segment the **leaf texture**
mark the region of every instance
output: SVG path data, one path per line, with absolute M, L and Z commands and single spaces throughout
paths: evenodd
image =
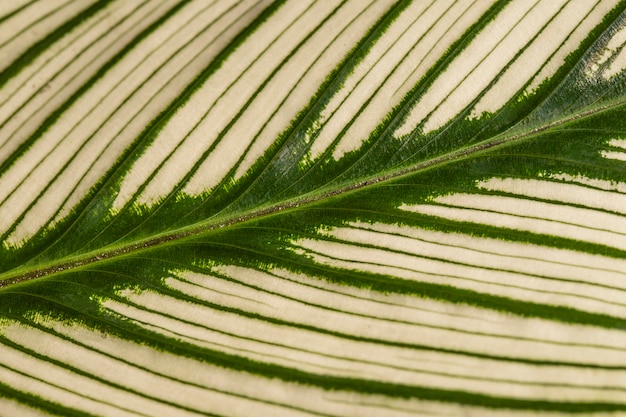
M 213 1 L 21 0 L 0 4 L 0 310 L 0 415 L 197 416 L 619 415 L 626 412 L 626 150 L 625 122 L 626 3 L 617 0 L 409 1 L 330 0 L 318 1 L 217 0 Z

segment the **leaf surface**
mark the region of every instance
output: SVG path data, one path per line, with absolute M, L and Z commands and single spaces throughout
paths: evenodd
M 0 5 L 0 313 L 0 411 L 10 415 L 198 416 L 530 415 L 613 415 L 626 412 L 626 141 L 625 132 L 626 4 L 620 1 L 290 1 L 45 1 L 13 1 Z

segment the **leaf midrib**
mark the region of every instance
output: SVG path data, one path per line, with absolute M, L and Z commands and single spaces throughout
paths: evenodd
M 416 163 L 374 176 L 366 177 L 330 190 L 320 189 L 307 195 L 247 211 L 238 215 L 232 215 L 189 225 L 179 229 L 162 233 L 148 238 L 122 244 L 106 246 L 100 249 L 73 256 L 67 256 L 56 261 L 29 267 L 21 266 L 0 274 L 0 290 L 22 283 L 77 269 L 94 263 L 107 261 L 176 242 L 194 238 L 202 234 L 233 227 L 251 221 L 299 209 L 304 205 L 313 205 L 335 197 L 367 188 L 420 172 L 444 166 L 450 163 L 460 162 L 495 149 L 532 139 L 553 129 L 616 109 L 626 103 L 626 99 L 609 101 L 602 106 L 581 109 L 574 113 L 540 126 L 528 126 L 525 130 L 517 131 L 513 130 L 523 122 L 496 136 L 468 147 L 459 149 L 428 160 Z

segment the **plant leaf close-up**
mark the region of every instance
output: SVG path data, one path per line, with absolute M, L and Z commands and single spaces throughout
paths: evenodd
M 479 0 L 12 0 L 0 2 L 0 416 L 429 416 L 626 415 L 626 2 L 617 0 Z

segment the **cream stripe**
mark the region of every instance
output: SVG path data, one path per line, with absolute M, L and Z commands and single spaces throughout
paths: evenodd
M 32 408 L 24 403 L 20 403 L 16 401 L 5 398 L 0 397 L 0 416 L 5 417 L 38 417 L 48 416 L 52 415 L 36 408 Z
M 622 139 L 610 139 L 608 143 L 610 146 L 620 148 L 626 150 L 626 140 Z
M 141 54 L 129 54 L 128 59 L 132 63 L 140 61 L 117 85 L 97 107 L 100 108 L 108 103 L 112 110 L 125 100 L 121 108 L 114 112 L 103 110 L 102 114 L 111 116 L 98 130 L 98 139 L 81 150 L 70 164 L 64 168 L 59 177 L 54 180 L 54 184 L 61 184 L 43 195 L 8 239 L 9 243 L 17 244 L 36 233 L 54 214 L 61 207 L 68 195 L 72 194 L 71 204 L 76 204 L 119 156 L 131 140 L 143 130 L 145 125 L 171 100 L 179 93 L 179 89 L 185 81 L 172 84 L 164 91 L 159 91 L 159 86 L 166 84 L 173 77 L 181 79 L 180 67 L 187 63 L 180 54 L 163 66 L 163 61 L 171 56 L 164 53 L 155 53 L 168 48 L 174 50 L 180 45 L 195 38 L 196 42 L 189 45 L 186 50 L 189 51 L 187 59 L 193 59 L 198 42 L 206 42 L 207 37 L 212 34 L 216 36 L 232 22 L 227 20 L 199 38 L 196 33 L 205 26 L 181 24 L 181 21 L 200 19 L 209 24 L 209 16 L 219 16 L 229 4 L 221 3 L 222 7 L 206 7 L 205 3 L 200 2 L 182 10 L 173 21 L 166 22 L 159 33 L 146 39 L 146 49 L 155 52 L 144 56 L 145 52 Z M 196 74 L 216 52 L 212 49 L 213 54 L 206 54 L 190 68 Z M 75 187 L 89 170 L 91 182 L 83 181 L 80 189 Z M 148 106 L 142 108 L 147 99 L 156 91 L 159 100 L 151 100 Z M 67 214 L 72 207 L 66 204 L 58 219 Z M 146 82 L 145 77 L 156 72 L 156 76 Z M 67 147 L 58 148 L 58 152 L 66 153 Z M 39 170 L 49 169 L 48 165 L 41 165 Z M 33 177 L 31 182 L 42 179 Z M 138 116 L 135 109 L 141 109 Z M 130 99 L 125 96 L 132 92 Z M 189 75 L 188 70 L 181 75 Z M 102 167 L 98 172 L 94 167 Z
M 605 288 L 568 282 L 556 281 L 513 273 L 462 265 L 379 249 L 358 247 L 354 245 L 326 241 L 322 242 L 306 239 L 296 242 L 304 251 L 300 254 L 311 256 L 317 263 L 350 270 L 357 270 L 386 275 L 408 280 L 451 286 L 528 302 L 566 306 L 579 310 L 622 317 L 626 317 L 626 306 L 623 302 L 623 292 Z
M 251 312 L 291 323 L 316 327 L 355 336 L 385 340 L 390 342 L 422 345 L 427 339 L 429 345 L 441 348 L 466 350 L 496 355 L 504 352 L 515 357 L 543 358 L 547 360 L 602 363 L 621 363 L 626 356 L 626 351 L 621 351 L 626 341 L 625 336 L 619 332 L 599 331 L 606 337 L 602 339 L 581 339 L 585 340 L 601 340 L 606 347 L 586 347 L 573 344 L 581 336 L 575 332 L 569 331 L 560 332 L 559 337 L 563 344 L 555 344 L 547 341 L 515 340 L 489 335 L 467 334 L 456 331 L 361 317 L 322 309 L 296 305 L 287 301 L 262 308 L 258 303 L 245 309 Z M 231 332 L 241 334 L 247 327 L 254 335 L 279 331 L 281 326 L 268 324 L 264 326 L 260 320 L 240 319 L 234 314 L 222 313 L 210 308 L 179 301 L 173 298 L 148 292 L 135 294 L 129 291 L 121 294 L 132 302 L 149 308 L 158 306 L 160 312 L 211 328 L 222 325 L 233 326 Z M 110 301 L 103 305 L 108 308 L 115 306 L 117 312 L 127 316 L 124 305 Z M 225 306 L 235 308 L 244 308 L 232 297 Z M 193 331 L 202 334 L 203 330 L 196 327 Z M 440 325 L 445 326 L 449 321 L 442 321 Z M 268 327 L 263 332 L 259 331 L 263 327 Z M 188 327 L 181 323 L 179 328 Z M 211 297 L 205 301 L 214 301 Z M 220 323 L 215 322 L 221 316 Z
M 149 122 L 162 110 L 164 103 L 171 103 L 188 84 L 189 80 L 194 78 L 214 59 L 221 48 L 227 44 L 247 22 L 257 15 L 269 1 L 261 1 L 252 7 L 246 2 L 242 2 L 200 36 L 196 36 L 195 32 L 185 31 L 175 36 L 184 38 L 177 44 L 184 44 L 190 36 L 195 36 L 188 46 L 178 53 L 154 73 L 150 79 L 142 84 L 140 88 L 117 112 L 121 115 L 135 115 L 119 132 L 102 128 L 104 134 L 110 135 L 111 139 L 106 149 L 93 163 L 57 216 L 55 222 L 62 220 L 100 178 L 103 173 L 114 163 L 127 146 L 120 138 L 133 138 L 138 136 Z M 204 27 L 210 20 L 210 16 L 217 17 L 219 9 L 208 9 L 208 16 L 199 14 L 194 17 L 203 21 L 200 27 Z M 214 44 L 212 48 L 205 48 L 212 35 Z M 150 100 L 146 100 L 151 94 L 155 94 Z M 136 115 L 134 109 L 141 109 Z M 229 6 L 227 2 L 219 5 Z
M 130 14 L 126 7 L 137 8 L 138 4 L 132 2 L 114 3 L 103 12 L 112 14 L 103 16 L 100 12 L 84 22 L 79 28 L 86 28 L 84 34 L 78 29 L 68 34 L 47 49 L 3 87 L 7 92 L 7 101 L 0 109 L 0 119 L 3 126 L 0 132 L 0 160 L 5 160 L 57 109 L 68 99 L 133 38 L 167 8 L 166 1 L 150 2 L 151 9 L 140 8 L 139 12 Z M 112 29 L 110 22 L 120 20 L 125 15 L 129 18 Z M 103 36 L 93 46 L 88 44 L 99 36 Z
M 605 158 L 610 159 L 622 161 L 626 161 L 626 153 L 624 152 L 610 151 L 602 151 L 601 150 L 600 155 Z
M 46 356 L 52 355 L 71 363 L 90 374 L 101 374 L 107 380 L 112 381 L 163 401 L 169 401 L 175 405 L 169 405 L 161 403 L 119 390 L 108 389 L 104 386 L 93 393 L 98 398 L 104 398 L 121 406 L 135 408 L 137 414 L 160 416 L 172 415 L 181 416 L 197 416 L 201 414 L 177 408 L 176 405 L 197 409 L 200 413 L 214 413 L 228 415 L 235 409 L 240 409 L 235 415 L 247 415 L 256 409 L 260 415 L 276 415 L 283 407 L 270 405 L 257 401 L 240 398 L 201 387 L 185 384 L 165 376 L 159 376 L 106 357 L 98 353 L 76 345 L 32 328 L 28 329 L 12 326 L 4 329 L 3 333 L 23 346 L 29 347 Z M 192 375 L 202 368 L 212 374 L 211 378 L 217 380 L 220 375 L 229 379 L 228 384 L 245 384 L 246 374 L 225 370 L 220 372 L 216 366 L 202 366 L 200 362 L 188 360 L 184 371 Z M 25 370 L 34 374 L 41 372 L 43 377 L 53 379 L 56 384 L 62 384 L 61 379 L 72 375 L 61 369 L 57 375 L 53 375 L 43 361 L 37 361 L 38 365 L 29 366 L 25 360 Z M 83 376 L 67 384 L 78 390 L 88 390 L 91 385 L 102 385 Z M 163 361 L 171 355 L 165 355 L 156 350 L 147 351 L 152 361 Z M 91 409 L 100 411 L 100 406 Z M 273 384 L 268 391 L 276 388 Z M 295 411 L 292 415 L 302 415 Z M 42 345 L 41 341 L 49 342 Z
M 251 73 L 244 86 L 237 87 L 242 75 L 285 28 L 292 21 L 307 7 L 306 2 L 292 2 L 278 9 L 265 24 L 258 28 L 254 35 L 255 41 L 252 45 L 245 43 L 231 54 L 221 66 L 187 102 L 184 107 L 180 108 L 168 122 L 151 145 L 125 175 L 118 194 L 113 204 L 113 210 L 118 211 L 129 201 L 153 173 L 158 172 L 138 199 L 139 204 L 150 204 L 167 194 L 189 171 L 222 131 L 245 102 L 255 91 L 262 79 L 262 74 Z M 240 31 L 250 22 L 245 21 L 234 24 Z M 158 167 L 167 159 L 167 163 L 157 171 Z M 264 71 L 272 70 L 265 67 Z
M 438 103 L 432 113 L 427 118 L 422 129 L 425 134 L 440 128 L 473 102 L 483 90 L 495 88 L 489 85 L 515 56 L 532 38 L 564 4 L 566 0 L 543 0 L 525 16 L 518 15 L 513 22 L 503 22 L 497 17 L 492 26 L 483 29 L 473 42 L 479 45 L 487 39 L 483 37 L 493 36 L 499 39 L 500 33 L 500 26 L 506 30 L 513 28 L 501 38 L 498 43 L 474 68 L 470 67 L 463 54 L 458 58 L 459 66 L 468 66 L 470 71 L 466 74 L 460 83 L 454 87 L 441 103 Z M 517 91 L 513 84 L 504 89 L 498 89 L 501 96 L 498 100 L 508 100 Z M 467 57 L 479 55 L 469 52 L 470 45 Z M 442 82 L 446 82 L 446 71 Z M 529 78 L 533 74 L 523 74 Z M 513 7 L 517 3 L 512 3 L 509 7 Z M 498 34 L 492 33 L 494 29 Z M 517 78 L 522 75 L 516 74 Z M 542 45 L 545 49 L 549 47 Z
M 380 85 L 401 63 L 411 48 L 446 10 L 450 5 L 450 0 L 442 0 L 436 6 L 431 2 L 415 2 L 400 15 L 383 34 L 366 56 L 356 67 L 345 82 L 343 88 L 335 93 L 328 105 L 324 108 L 320 116 L 324 123 L 311 147 L 311 159 L 318 158 L 327 147 L 332 143 L 355 116 L 355 110 L 358 111 L 376 92 Z M 357 127 L 349 128 L 340 142 L 348 149 L 356 148 L 365 140 L 391 106 L 389 102 L 390 94 L 382 107 L 378 109 L 378 113 L 373 120 L 367 120 L 363 126 L 356 122 Z M 338 160 L 344 152 L 336 151 L 333 156 Z M 394 90 L 393 84 L 389 85 L 387 80 L 385 90 Z M 346 141 L 355 142 L 351 145 L 345 145 Z M 404 64 L 405 72 L 408 65 Z
M 24 6 L 28 3 L 34 0 L 11 0 L 13 1 L 0 2 L 0 17 L 4 17 Z
M 103 393 L 114 401 L 119 400 L 110 388 L 102 384 L 68 372 L 64 369 L 9 348 L 0 344 L 0 362 L 29 376 L 25 376 L 17 372 L 7 369 L 0 365 L 0 380 L 8 384 L 14 389 L 37 396 L 45 398 L 55 402 L 71 404 L 71 407 L 86 412 L 97 410 L 101 416 L 122 417 L 129 416 L 138 416 L 139 414 L 127 411 L 98 400 Z
M 479 83 L 471 89 L 479 88 L 479 92 L 492 78 L 494 69 L 498 72 L 508 61 L 510 53 L 505 54 L 495 63 L 490 64 L 494 66 L 483 74 L 477 70 L 481 64 L 506 37 L 509 30 L 517 24 L 524 15 L 538 3 L 537 1 L 512 2 L 501 11 L 492 23 L 485 27 L 434 82 L 409 113 L 403 124 L 395 133 L 396 138 L 412 132 L 418 124 L 423 121 L 443 103 L 451 101 L 450 97 L 454 90 L 464 86 L 456 95 L 466 93 L 465 97 L 458 97 L 461 101 L 457 103 L 449 103 L 446 108 L 438 113 L 436 118 L 429 122 L 429 125 L 424 127 L 424 131 L 428 132 L 457 114 L 466 105 L 469 99 L 473 99 L 477 96 L 465 90 L 469 86 L 468 81 L 470 74 L 475 73 L 474 78 L 480 78 L 472 81 Z M 513 45 L 512 52 L 516 52 L 522 45 Z
M 19 160 L 19 164 L 14 164 L 8 172 L 0 178 L 0 201 L 4 200 L 0 205 L 3 215 L 0 219 L 0 231 L 5 232 L 26 209 L 40 194 L 52 178 L 84 143 L 85 138 L 95 133 L 100 125 L 126 96 L 111 96 L 110 83 L 117 84 L 126 77 L 151 49 L 138 47 L 114 67 L 90 89 L 89 94 L 82 95 L 73 106 L 62 114 L 57 122 L 52 125 L 45 133 Z M 36 217 L 38 223 L 25 225 L 28 230 L 17 234 L 10 239 L 10 243 L 17 244 L 35 229 L 42 226 L 50 218 L 43 215 Z M 100 149 L 92 145 L 84 149 L 95 157 Z M 66 195 L 70 192 L 54 191 Z
M 452 233 L 438 232 L 403 226 L 376 224 L 371 225 L 359 223 L 350 224 L 359 229 L 370 230 L 381 233 L 370 239 L 379 247 L 381 242 L 392 244 L 385 235 L 399 235 L 412 239 L 391 249 L 407 251 L 427 257 L 441 258 L 455 262 L 495 269 L 515 271 L 526 274 L 574 280 L 619 288 L 626 288 L 626 262 L 623 260 L 568 250 L 488 238 Z M 359 235 L 352 231 L 349 238 L 341 227 L 333 230 L 332 235 L 344 240 L 363 242 L 355 237 Z
M 603 191 L 596 189 L 573 184 L 533 179 L 499 178 L 493 178 L 486 180 L 477 182 L 477 188 L 492 191 L 498 191 L 521 195 L 528 197 L 549 200 L 578 205 L 622 214 L 626 214 L 626 194 L 620 193 Z
M 539 73 L 535 76 L 525 91 L 529 95 L 539 87 L 542 82 L 555 74 L 558 69 L 564 64 L 566 57 L 578 48 L 580 44 L 588 35 L 604 18 L 611 9 L 617 5 L 619 0 L 601 0 L 594 8 L 591 12 L 566 40 L 562 45 L 543 67 Z
M 567 387 L 552 387 L 549 393 L 545 393 L 544 387 L 535 385 L 523 385 L 502 381 L 470 380 L 457 376 L 425 374 L 419 368 L 431 368 L 432 364 L 417 365 L 414 361 L 410 366 L 411 372 L 406 372 L 399 369 L 389 369 L 371 364 L 325 358 L 301 352 L 290 353 L 283 348 L 267 347 L 272 353 L 265 357 L 256 352 L 263 352 L 252 344 L 253 353 L 248 356 L 284 366 L 294 367 L 294 359 L 298 368 L 310 372 L 321 372 L 306 363 L 312 359 L 324 366 L 323 374 L 328 375 L 345 376 L 337 367 L 342 367 L 355 377 L 381 381 L 385 381 L 408 384 L 416 384 L 447 389 L 458 389 L 525 398 L 550 398 L 554 400 L 566 398 L 582 398 L 595 399 L 605 394 L 618 395 L 618 391 L 607 390 L 605 386 L 594 389 Z M 104 305 L 123 315 L 138 320 L 149 330 L 185 340 L 198 345 L 198 338 L 207 342 L 201 344 L 215 349 L 215 336 L 210 332 L 189 324 L 125 306 L 115 302 L 108 302 Z M 156 308 L 173 317 L 194 322 L 201 316 L 207 317 L 204 321 L 209 325 L 218 326 L 225 320 L 218 315 L 205 313 L 206 308 L 155 294 L 144 293 L 141 295 L 125 293 L 145 308 Z M 384 349 L 380 355 L 373 356 L 373 352 L 365 351 L 363 344 L 359 344 L 355 350 L 367 353 L 370 359 L 380 360 L 390 356 L 393 349 Z M 264 326 L 259 323 L 251 330 L 263 337 L 274 332 L 270 329 L 277 326 Z M 210 302 L 216 302 L 206 291 L 210 298 L 204 298 L 202 292 L 192 288 L 191 292 L 186 291 L 187 295 L 196 296 Z M 285 305 L 277 308 L 288 308 L 293 317 L 301 317 L 303 313 L 300 309 Z M 395 331 L 379 326 L 373 320 L 370 326 L 376 326 L 379 331 Z M 177 288 L 184 291 L 190 287 L 170 281 Z M 460 343 L 466 344 L 470 337 L 459 335 Z M 320 339 L 308 349 L 319 349 Z M 326 318 L 317 314 L 319 322 L 324 322 Z M 234 345 L 246 347 L 246 340 Z M 345 344 L 337 353 L 346 352 Z M 238 332 L 240 327 L 233 324 L 233 329 Z M 293 335 L 284 340 L 293 341 Z M 428 338 L 428 334 L 421 333 L 424 338 Z M 242 317 L 239 321 L 250 321 Z M 226 351 L 232 350 L 226 347 Z
M 298 51 L 294 57 L 289 57 L 292 62 L 285 65 L 268 83 L 259 93 L 243 114 L 220 140 L 216 147 L 200 165 L 182 190 L 187 194 L 198 195 L 210 190 L 218 184 L 235 165 L 247 147 L 252 144 L 256 130 L 271 116 L 271 112 L 279 105 L 281 96 L 288 94 L 299 79 L 302 70 L 301 66 L 307 54 L 314 52 L 307 47 Z M 238 112 L 244 103 L 243 99 L 251 99 L 256 92 L 251 90 L 259 87 L 259 83 L 264 82 L 274 69 L 288 58 L 288 54 L 315 29 L 317 25 L 323 22 L 337 5 L 332 1 L 317 2 L 291 26 L 282 31 L 274 44 L 251 66 L 249 71 L 237 82 L 241 85 L 228 91 L 211 116 L 218 118 L 211 123 L 221 123 L 221 120 L 229 121 L 230 117 L 225 117 L 219 106 L 231 107 Z M 176 178 L 180 179 L 180 175 L 170 176 L 173 168 L 169 169 L 162 169 L 152 183 L 156 187 L 163 189 L 163 182 L 169 183 L 165 189 L 174 187 Z M 182 162 L 182 158 L 177 161 L 173 158 L 168 163 L 173 167 Z M 318 78 L 326 75 L 323 67 L 318 69 Z M 300 109 L 293 109 L 290 113 L 293 117 Z M 144 193 L 149 195 L 150 184 Z M 187 173 L 180 169 L 181 175 Z M 314 38 L 306 42 L 315 42 Z M 329 35 L 325 32 L 324 37 Z
M 64 22 L 97 1 L 89 0 L 78 2 L 71 0 L 48 0 L 44 2 L 33 4 L 2 23 L 0 33 L 0 55 L 2 59 L 0 63 L 0 71 L 6 69 L 14 60 L 27 51 L 30 46 L 43 38 L 59 26 L 59 22 Z M 50 13 L 50 16 L 45 16 Z
M 473 109 L 470 117 L 479 117 L 485 112 L 494 113 L 502 107 L 532 78 L 539 72 L 554 53 L 560 49 L 567 38 L 598 2 L 597 0 L 575 0 L 567 2 L 552 21 L 548 24 L 532 43 L 511 65 L 479 101 Z M 536 79 L 535 82 L 541 82 L 543 79 Z M 542 15 L 547 12 L 545 10 L 541 10 Z M 529 17 L 529 19 L 536 19 L 536 17 Z M 497 49 L 493 54 L 498 54 Z
M 319 84 L 309 84 L 306 91 L 295 91 L 300 79 L 313 60 L 319 60 L 319 56 L 328 41 L 332 41 L 337 29 L 341 28 L 341 20 L 347 21 L 349 14 L 335 16 L 328 21 L 328 26 L 335 29 L 320 28 L 293 56 L 286 56 L 322 22 L 328 19 L 328 15 L 336 5 L 329 1 L 317 3 L 325 6 L 319 10 L 312 9 L 292 26 L 285 31 L 280 37 L 242 79 L 244 84 L 251 74 L 255 78 L 268 77 L 275 64 L 289 59 L 285 64 L 267 83 L 246 109 L 244 113 L 219 141 L 215 148 L 201 164 L 183 189 L 185 193 L 197 195 L 214 188 L 236 165 L 248 146 L 252 145 L 258 131 L 273 117 L 275 112 L 283 119 L 283 123 L 272 132 L 265 132 L 269 140 L 269 144 L 273 143 L 278 135 L 301 110 L 301 107 L 283 109 L 280 102 L 292 92 L 301 96 L 303 105 L 308 102 Z M 328 61 L 326 65 L 316 67 L 315 78 L 320 82 L 337 63 Z M 344 10 L 353 13 L 352 4 L 344 5 Z M 358 7 L 368 6 L 365 2 L 360 1 Z M 167 176 L 167 170 L 162 170 L 163 176 Z M 239 89 L 232 89 L 234 95 Z
M 322 53 L 298 84 L 295 93 L 290 94 L 285 102 L 260 133 L 260 137 L 254 143 L 235 172 L 235 179 L 241 178 L 246 172 L 258 159 L 262 154 L 276 139 L 278 135 L 289 123 L 295 114 L 287 112 L 286 109 L 292 109 L 296 111 L 302 110 L 336 64 L 336 57 L 346 55 L 351 47 L 366 34 L 367 30 L 376 22 L 387 9 L 389 5 L 385 2 L 375 1 L 366 7 L 362 1 L 358 1 L 359 7 L 365 7 L 364 13 L 358 16 L 355 21 L 350 21 L 353 10 L 349 7 L 344 6 L 338 14 L 334 16 L 326 23 L 327 27 L 316 33 L 308 43 L 306 50 L 320 48 L 326 44 L 321 40 L 325 37 L 333 37 L 330 47 Z M 334 34 L 333 29 L 344 29 L 337 37 L 328 35 L 329 32 Z M 288 114 L 289 118 L 285 117 L 284 113 Z M 345 22 L 349 24 L 344 28 Z M 311 54 L 316 55 L 319 51 Z

